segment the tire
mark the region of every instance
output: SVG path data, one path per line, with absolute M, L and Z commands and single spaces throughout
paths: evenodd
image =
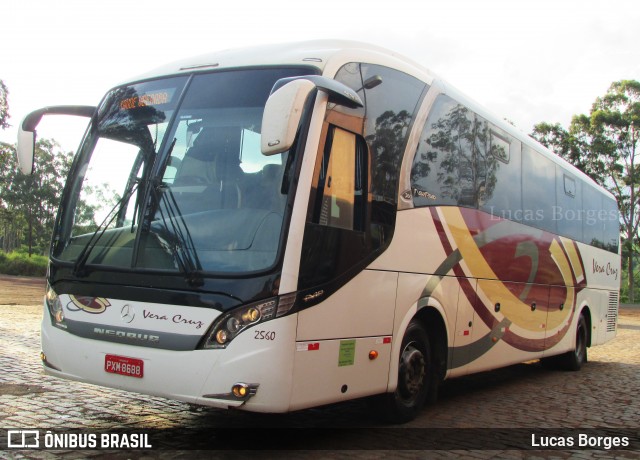
M 552 369 L 557 369 L 571 371 L 578 371 L 587 362 L 588 356 L 587 352 L 588 332 L 587 320 L 584 314 L 580 316 L 577 324 L 576 333 L 576 340 L 574 350 L 568 352 L 560 355 L 542 359 L 541 361 L 544 367 Z
M 435 384 L 435 372 L 428 335 L 418 321 L 412 321 L 409 325 L 402 340 L 398 370 L 398 384 L 396 390 L 392 393 L 388 393 L 375 397 L 373 401 L 376 412 L 387 422 L 399 424 L 413 420 L 423 408 L 427 399 L 434 392 L 430 391 Z

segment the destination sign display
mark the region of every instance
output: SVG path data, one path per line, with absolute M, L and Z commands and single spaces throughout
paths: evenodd
M 162 90 L 158 90 L 126 98 L 120 101 L 120 109 L 127 110 L 150 106 L 157 106 L 170 103 L 175 89 L 164 89 Z

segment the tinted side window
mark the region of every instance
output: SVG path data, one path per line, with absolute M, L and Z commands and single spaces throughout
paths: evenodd
M 582 217 L 578 212 L 582 205 L 582 182 L 561 167 L 556 164 L 556 197 L 557 201 L 554 210 L 553 217 L 556 221 L 557 229 L 558 234 L 571 238 L 577 241 L 583 241 L 582 224 Z
M 411 177 L 414 206 L 443 205 L 458 205 L 461 192 L 460 180 L 463 173 L 460 169 L 461 158 L 471 143 L 469 139 L 468 127 L 471 123 L 468 110 L 447 96 L 439 96 L 434 103 L 425 125 L 412 166 Z M 452 120 L 457 120 L 458 125 Z
M 497 127 L 492 126 L 490 136 L 490 150 L 493 157 L 489 159 L 492 163 L 492 174 L 487 182 L 480 207 L 484 211 L 500 217 L 517 221 L 522 221 L 521 150 L 522 146 L 520 141 L 512 138 Z
M 554 217 L 554 210 L 556 206 L 556 182 L 555 163 L 526 145 L 522 148 L 522 176 L 523 198 L 523 223 L 557 234 L 557 226 Z
M 583 238 L 585 243 L 594 246 L 604 248 L 604 224 L 606 211 L 603 210 L 603 196 L 599 191 L 589 184 L 584 184 L 583 189 L 583 208 L 584 212 L 583 225 Z
M 351 110 L 339 106 L 333 109 L 357 120 L 358 125 L 352 128 L 358 129 L 365 139 L 369 147 L 371 158 L 371 192 L 373 200 L 372 220 L 383 226 L 387 236 L 391 236 L 395 219 L 395 211 L 397 203 L 399 172 L 410 127 L 413 121 L 415 111 L 427 86 L 424 82 L 406 74 L 383 66 L 357 63 L 348 63 L 337 72 L 335 79 L 358 91 L 365 104 L 364 108 Z M 382 82 L 375 86 L 368 84 L 378 78 Z
M 400 168 L 414 114 L 427 85 L 419 80 L 401 72 L 377 65 L 350 63 L 342 67 L 337 73 L 335 79 L 354 89 L 365 103 L 365 107 L 355 109 L 329 104 L 316 164 L 303 242 L 298 288 L 302 290 L 322 286 L 325 296 L 346 282 L 381 252 L 391 240 L 395 224 Z
M 520 208 L 520 156 L 519 148 L 506 133 L 492 125 L 466 107 L 447 96 L 441 95 L 435 101 L 424 128 L 414 160 L 411 175 L 414 206 L 443 205 L 451 205 L 478 208 L 501 215 L 506 211 Z
M 604 239 L 605 249 L 606 249 L 617 254 L 619 247 L 620 217 L 616 201 L 607 197 L 603 197 L 603 208 L 605 212 L 604 216 L 605 220 L 604 229 Z

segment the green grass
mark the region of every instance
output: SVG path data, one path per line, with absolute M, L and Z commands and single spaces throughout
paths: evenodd
M 22 276 L 45 276 L 48 262 L 48 258 L 44 256 L 35 254 L 30 257 L 26 253 L 18 252 L 5 253 L 0 250 L 0 273 L 9 275 Z

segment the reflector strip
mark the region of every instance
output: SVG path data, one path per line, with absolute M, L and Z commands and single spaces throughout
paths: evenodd
M 314 351 L 319 350 L 320 346 L 320 342 L 302 342 L 296 344 L 296 351 Z
M 392 337 L 388 336 L 389 337 L 380 337 L 376 338 L 375 343 L 378 344 L 390 344 L 392 340 Z

